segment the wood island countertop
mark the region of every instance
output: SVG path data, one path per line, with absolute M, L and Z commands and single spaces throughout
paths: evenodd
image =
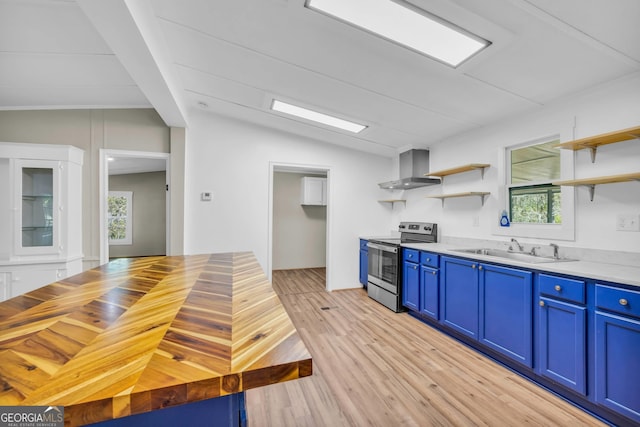
M 253 255 L 249 253 L 221 254 L 120 259 L 0 303 L 0 405 L 65 406 L 65 425 L 83 425 L 240 392 L 253 388 L 308 376 L 312 374 L 312 359 L 281 303 Z

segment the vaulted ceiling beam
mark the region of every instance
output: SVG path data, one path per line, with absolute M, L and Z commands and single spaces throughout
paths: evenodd
M 148 0 L 78 0 L 79 5 L 141 90 L 168 126 L 175 127 L 186 127 L 187 123 L 186 109 L 182 100 L 182 91 L 172 68 L 172 63 L 165 53 L 169 50 L 164 44 L 159 24 Z

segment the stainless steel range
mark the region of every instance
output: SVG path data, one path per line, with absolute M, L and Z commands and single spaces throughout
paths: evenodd
M 401 243 L 437 243 L 437 224 L 417 222 L 401 222 L 399 226 L 400 237 L 378 238 L 373 238 L 368 241 L 368 279 L 367 290 L 369 297 L 379 302 L 395 312 L 403 312 L 402 301 L 402 270 Z

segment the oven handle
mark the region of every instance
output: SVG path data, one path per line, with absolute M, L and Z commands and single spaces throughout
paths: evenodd
M 385 245 L 382 245 L 374 243 L 368 242 L 366 247 L 371 248 L 381 250 L 381 251 L 394 253 L 394 254 L 398 252 L 398 248 Z

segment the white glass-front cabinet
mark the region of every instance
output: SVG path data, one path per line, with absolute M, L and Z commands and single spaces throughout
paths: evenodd
M 20 207 L 20 213 L 14 216 L 14 254 L 20 255 L 58 253 L 59 245 L 59 217 L 58 212 L 60 200 L 56 200 L 60 197 L 59 184 L 60 178 L 59 169 L 59 162 L 51 161 L 20 160 L 14 162 L 14 174 L 16 178 L 14 182 L 16 199 L 13 206 Z
M 82 175 L 83 151 L 72 146 L 18 143 L 0 143 L 0 236 L 0 300 L 8 299 L 80 272 L 82 268 Z

